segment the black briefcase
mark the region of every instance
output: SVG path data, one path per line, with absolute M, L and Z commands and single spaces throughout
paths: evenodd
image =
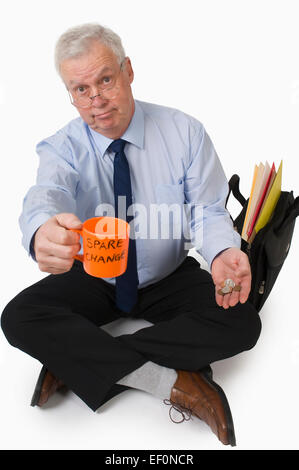
M 289 252 L 293 235 L 296 219 L 299 213 L 299 196 L 295 200 L 292 192 L 281 191 L 281 193 L 270 220 L 263 228 L 259 230 L 251 244 L 241 238 L 241 250 L 245 252 L 248 256 L 251 267 L 252 279 L 251 290 L 249 296 L 249 300 L 259 312 L 260 311 L 269 295 L 286 258 Z M 243 207 L 240 213 L 235 219 L 231 218 L 237 231 L 241 235 L 243 225 L 249 199 L 246 200 L 239 190 L 239 183 L 240 179 L 238 175 L 234 174 L 229 181 L 229 192 L 226 201 L 226 206 L 231 192 Z

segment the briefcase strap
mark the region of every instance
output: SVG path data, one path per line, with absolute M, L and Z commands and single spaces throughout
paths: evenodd
M 232 192 L 234 196 L 239 202 L 242 206 L 242 207 L 245 205 L 246 201 L 245 197 L 241 194 L 239 187 L 240 178 L 239 175 L 235 174 L 230 178 L 230 179 L 228 183 L 229 187 L 229 191 L 226 200 L 225 208 L 227 206 L 228 200 L 231 193 Z

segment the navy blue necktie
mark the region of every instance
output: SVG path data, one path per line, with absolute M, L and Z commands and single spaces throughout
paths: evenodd
M 109 150 L 115 152 L 114 163 L 114 186 L 115 208 L 115 217 L 119 218 L 118 196 L 125 196 L 126 220 L 129 224 L 133 217 L 134 216 L 128 216 L 127 213 L 128 208 L 132 203 L 132 195 L 129 165 L 124 150 L 126 141 L 122 139 L 117 139 L 112 142 L 109 147 Z M 135 240 L 130 237 L 129 242 L 127 269 L 121 276 L 116 277 L 116 305 L 123 311 L 129 313 L 137 301 L 138 291 L 138 282 L 136 247 Z M 130 232 L 133 229 L 132 224 L 130 224 Z

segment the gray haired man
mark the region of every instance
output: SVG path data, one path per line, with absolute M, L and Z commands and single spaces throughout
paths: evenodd
M 40 161 L 36 183 L 26 194 L 19 222 L 23 235 L 23 244 L 42 272 L 50 274 L 21 292 L 5 306 L 1 319 L 3 330 L 10 344 L 39 360 L 43 365 L 31 404 L 42 406 L 57 389 L 64 385 L 73 391 L 94 411 L 113 396 L 131 388 L 144 390 L 163 399 L 165 404 L 182 413 L 182 421 L 193 415 L 206 422 L 223 444 L 235 445 L 234 427 L 229 405 L 223 390 L 213 380 L 210 364 L 250 349 L 255 345 L 260 333 L 261 323 L 257 312 L 248 300 L 251 282 L 250 266 L 246 254 L 240 250 L 240 237 L 234 229 L 225 205 L 228 188 L 226 177 L 210 138 L 202 124 L 179 110 L 134 99 L 131 87 L 134 76 L 131 60 L 126 56 L 119 37 L 109 29 L 97 24 L 87 24 L 69 29 L 59 39 L 56 46 L 56 66 L 71 102 L 81 115 L 36 146 Z M 81 263 L 73 258 L 81 249 L 79 234 L 69 229 L 80 229 L 85 220 L 100 215 L 99 208 L 104 206 L 117 209 L 119 195 L 129 199 L 130 207 L 150 215 L 152 205 L 159 204 L 175 205 L 181 209 L 187 203 L 192 210 L 186 215 L 191 243 L 207 262 L 211 273 L 202 268 L 196 259 L 190 256 L 183 221 L 174 224 L 181 236 L 172 237 L 171 220 L 161 219 L 159 229 L 170 228 L 168 238 L 140 234 L 137 223 L 132 224 L 127 272 L 117 278 L 97 278 L 85 273 Z M 100 327 L 122 317 L 147 320 L 152 325 L 132 333 L 113 337 Z M 198 205 L 202 208 L 201 213 L 193 209 Z

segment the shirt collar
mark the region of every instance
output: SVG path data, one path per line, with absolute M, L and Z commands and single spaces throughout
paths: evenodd
M 128 127 L 124 133 L 121 138 L 134 145 L 135 145 L 141 149 L 143 149 L 144 143 L 144 113 L 141 107 L 138 102 L 134 99 L 135 107 L 134 113 Z M 113 140 L 95 131 L 88 126 L 91 133 L 95 141 L 97 147 L 101 153 L 102 156 L 104 156 L 106 151 Z

